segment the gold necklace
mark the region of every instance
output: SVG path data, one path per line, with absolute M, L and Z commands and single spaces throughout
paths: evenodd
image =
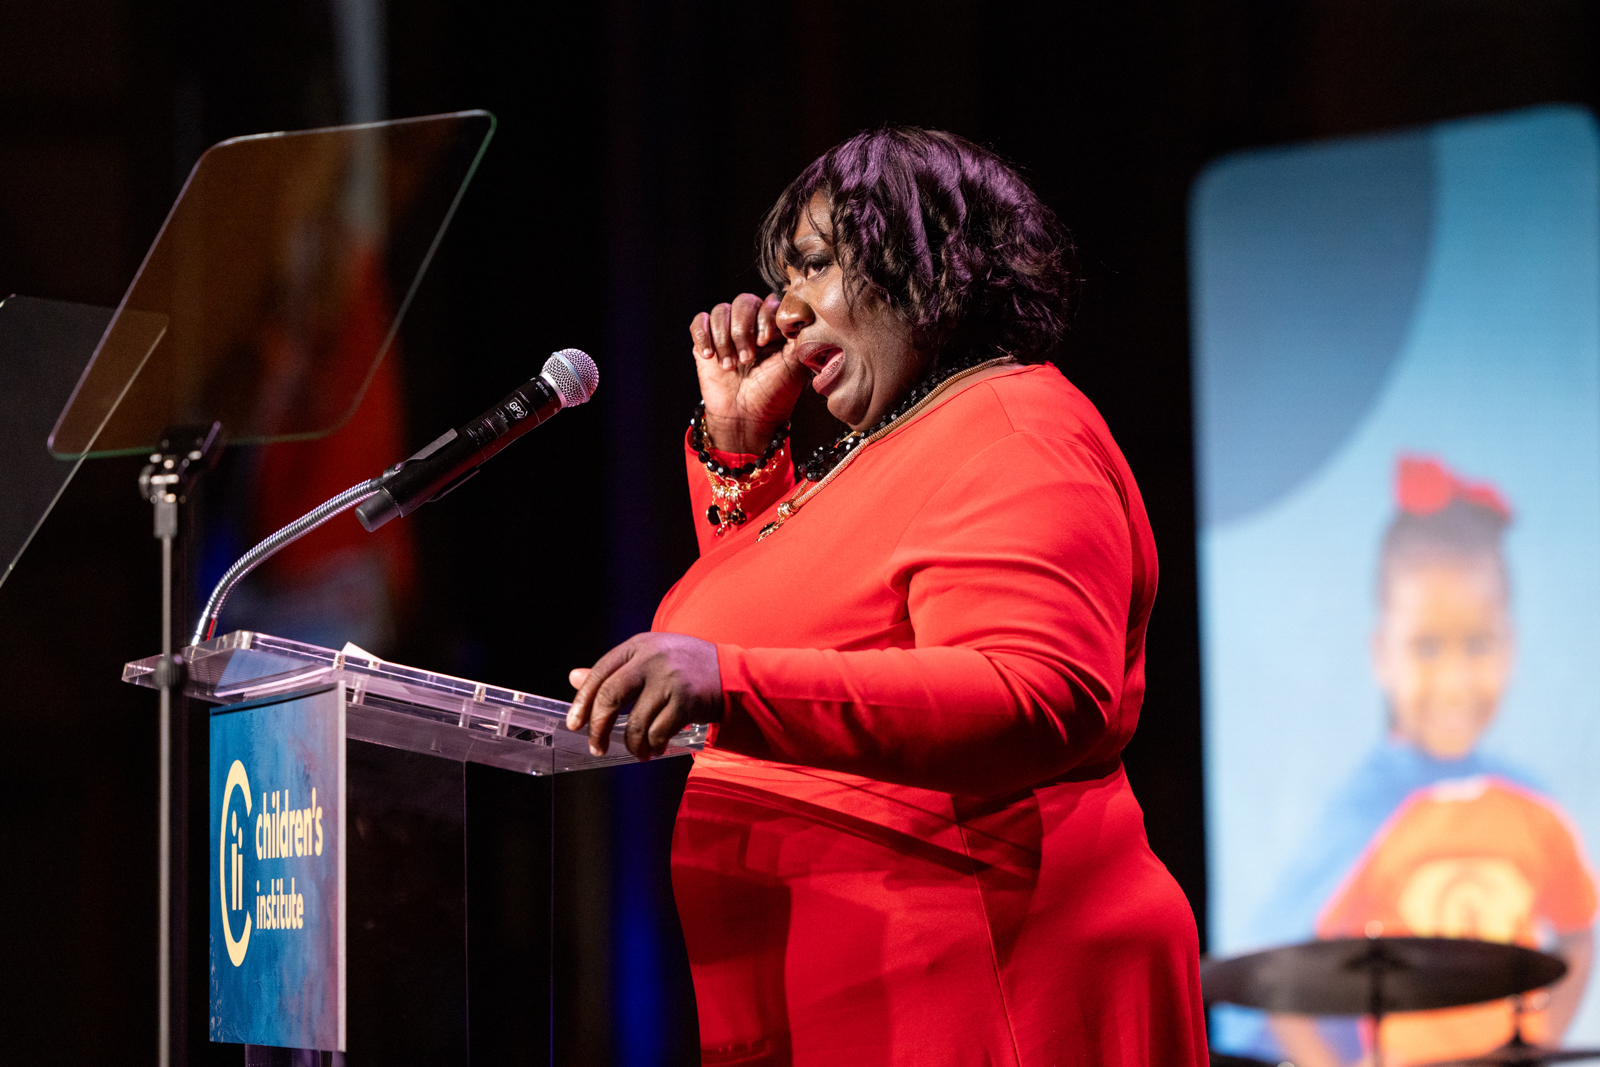
M 848 452 L 831 471 L 819 481 L 799 490 L 787 500 L 778 505 L 776 518 L 761 528 L 756 540 L 763 540 L 774 533 L 872 444 L 906 424 L 907 420 L 928 407 L 952 385 L 983 370 L 1013 361 L 1013 357 L 1005 355 L 980 363 L 945 380 L 893 422 L 874 433 Z

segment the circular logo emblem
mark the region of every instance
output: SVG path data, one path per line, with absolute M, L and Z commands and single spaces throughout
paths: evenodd
M 230 767 L 221 808 L 221 832 L 219 840 L 219 886 L 222 925 L 226 947 L 230 961 L 236 967 L 241 965 L 247 952 L 252 928 L 252 919 L 246 911 L 241 935 L 235 940 L 231 926 L 230 911 L 245 911 L 243 899 L 243 863 L 244 853 L 241 829 L 235 812 L 230 820 L 230 802 L 234 789 L 238 788 L 242 794 L 246 818 L 251 811 L 251 790 L 246 771 L 241 761 L 235 760 Z

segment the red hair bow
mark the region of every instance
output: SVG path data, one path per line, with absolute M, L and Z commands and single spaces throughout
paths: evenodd
M 1401 455 L 1398 460 L 1396 483 L 1397 503 L 1401 510 L 1414 515 L 1429 515 L 1442 510 L 1455 500 L 1475 504 L 1492 510 L 1508 521 L 1512 518 L 1512 511 L 1497 489 L 1489 482 L 1468 482 L 1459 478 L 1435 458 Z

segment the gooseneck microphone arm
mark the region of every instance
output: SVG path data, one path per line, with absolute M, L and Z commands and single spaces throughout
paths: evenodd
M 232 565 L 215 587 L 202 613 L 189 643 L 194 646 L 212 637 L 216 619 L 226 599 L 236 585 L 254 569 L 281 549 L 330 520 L 371 497 L 381 484 L 381 478 L 374 478 L 348 489 L 262 540 Z
M 598 372 L 591 358 L 578 349 L 565 349 L 550 356 L 540 373 L 477 419 L 448 432 L 406 460 L 332 498 L 261 541 L 229 568 L 215 587 L 197 623 L 189 645 L 197 645 L 211 637 L 222 606 L 237 583 L 277 551 L 353 507 L 366 530 L 373 531 L 391 519 L 410 514 L 423 504 L 440 498 L 474 475 L 485 461 L 561 409 L 582 404 L 592 396 L 598 384 Z

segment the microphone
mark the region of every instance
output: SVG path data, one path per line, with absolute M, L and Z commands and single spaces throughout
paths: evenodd
M 592 359 L 580 350 L 568 348 L 552 354 L 537 375 L 478 418 L 442 435 L 411 457 L 385 470 L 378 490 L 355 509 L 360 522 L 369 533 L 394 518 L 409 515 L 425 503 L 439 499 L 473 476 L 485 461 L 563 408 L 588 402 L 598 385 L 598 371 Z

